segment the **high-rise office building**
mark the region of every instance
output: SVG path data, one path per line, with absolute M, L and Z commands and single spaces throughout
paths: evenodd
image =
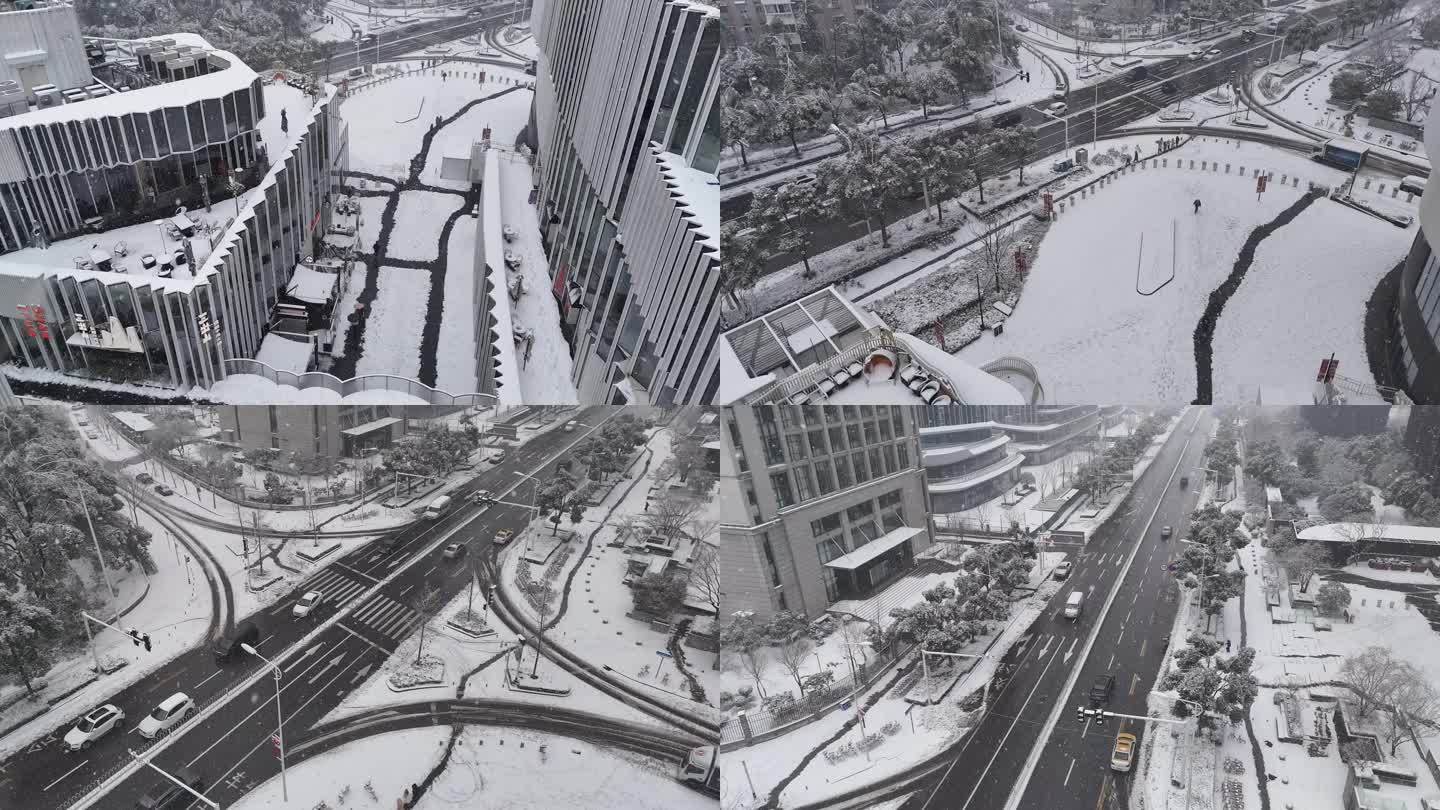
M 718 387 L 719 182 L 716 173 L 720 151 L 718 90 L 719 16 L 715 7 L 678 0 L 645 3 L 638 0 L 541 0 L 534 7 L 533 25 L 540 50 L 529 138 L 536 153 L 537 200 L 552 284 L 573 361 L 571 373 L 582 401 L 663 405 L 712 401 Z
M 816 617 L 837 601 L 872 597 L 913 567 L 915 555 L 932 543 L 913 408 L 896 406 L 780 406 L 732 407 L 722 410 L 721 495 L 724 520 L 720 529 L 721 569 L 726 573 L 722 617 L 745 609 L 765 618 L 782 609 Z

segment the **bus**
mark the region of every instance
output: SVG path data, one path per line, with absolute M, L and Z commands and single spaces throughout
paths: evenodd
M 677 776 L 678 780 L 702 792 L 718 797 L 720 769 L 718 763 L 718 748 L 714 746 L 701 746 L 692 749 L 686 759 L 681 765 Z
M 1362 143 L 1348 138 L 1333 138 L 1323 142 L 1311 156 L 1313 160 L 1349 171 L 1355 171 L 1361 168 L 1369 151 L 1368 147 Z

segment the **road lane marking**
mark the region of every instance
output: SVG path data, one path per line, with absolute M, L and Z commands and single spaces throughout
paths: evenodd
M 991 758 L 984 768 L 980 773 L 982 779 L 987 774 L 999 755 L 1010 735 L 1019 722 L 1035 693 L 1044 683 L 1044 675 L 1056 658 L 1052 655 L 1043 667 L 1039 676 L 1019 709 L 1013 717 L 1009 727 L 995 748 Z M 978 780 L 960 810 L 967 808 L 982 784 L 982 780 Z M 958 755 L 940 781 L 941 785 L 948 779 L 949 773 L 959 761 Z M 931 798 L 922 806 L 922 810 L 926 810 L 936 794 L 932 793 Z
M 1107 665 L 1106 669 L 1108 670 L 1112 669 L 1116 656 L 1117 655 L 1113 653 Z
M 425 573 L 427 576 L 435 571 L 438 565 L 432 565 Z
M 197 683 L 194 688 L 198 690 L 198 688 L 221 674 L 225 670 L 217 669 L 216 672 L 203 680 Z
M 1138 674 L 1132 675 L 1132 682 L 1128 693 L 1132 696 L 1135 694 L 1135 688 L 1139 683 L 1139 677 Z
M 49 784 L 42 790 L 48 791 L 52 787 L 79 769 L 88 764 L 88 759 L 78 764 L 73 768 L 65 773 Z
M 358 633 L 343 625 L 338 623 L 334 626 L 359 639 L 385 654 L 387 657 L 393 653 L 383 648 Z
M 1139 654 L 1143 657 L 1145 653 L 1148 642 L 1148 636 L 1147 638 L 1142 639 L 1142 643 Z
M 1075 759 L 1072 757 L 1063 782 L 1061 786 L 1068 786 L 1068 781 L 1074 768 L 1075 764 Z

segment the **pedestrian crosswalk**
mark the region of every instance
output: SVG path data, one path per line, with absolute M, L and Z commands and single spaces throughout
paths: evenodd
M 376 594 L 362 603 L 346 620 L 364 626 L 382 635 L 399 641 L 418 623 L 418 615 L 414 610 L 383 594 Z M 339 571 L 332 569 L 322 572 L 304 586 L 302 590 L 318 590 L 324 594 L 326 602 L 333 611 L 341 609 L 361 595 L 372 584 L 358 582 Z
M 419 614 L 412 609 L 382 594 L 376 594 L 361 607 L 351 618 L 365 625 L 382 635 L 398 640 L 402 639 L 419 621 Z

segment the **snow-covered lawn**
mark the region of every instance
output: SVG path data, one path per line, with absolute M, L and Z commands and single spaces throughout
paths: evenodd
M 454 67 L 428 69 L 365 87 L 346 99 L 340 108 L 342 116 L 349 126 L 351 169 L 401 179 L 408 174 L 410 159 L 419 152 L 425 132 L 433 125 L 436 116 L 449 117 L 467 103 L 497 90 L 496 85 L 472 80 L 441 80 L 441 69 L 450 74 Z
M 454 392 L 479 391 L 476 370 L 475 301 L 476 268 L 475 242 L 479 219 L 464 214 L 457 219 L 445 248 L 447 252 L 442 319 L 436 359 L 437 371 L 436 383 L 438 388 Z
M 425 322 L 431 277 L 427 271 L 408 268 L 380 267 L 379 272 L 378 292 L 368 318 L 362 353 L 356 368 L 357 374 L 378 373 L 392 374 L 413 379 L 419 375 L 421 327 Z
M 361 196 L 351 198 L 358 202 L 361 208 L 360 223 L 357 234 L 360 252 L 373 253 L 380 232 L 382 215 L 387 204 L 389 197 Z M 372 184 L 362 178 L 358 178 L 347 181 L 356 184 L 364 182 L 371 188 L 388 189 L 387 185 Z
M 456 195 L 422 191 L 405 191 L 401 193 L 387 250 L 388 258 L 431 263 L 437 259 L 440 246 L 440 237 L 447 218 L 464 205 L 462 198 Z
M 1222 372 L 1226 390 L 1216 384 L 1215 399 L 1254 401 L 1258 390 L 1266 404 L 1311 404 L 1310 373 L 1318 358 L 1335 354 L 1347 376 L 1369 378 L 1364 339 L 1366 302 L 1383 276 L 1408 253 L 1413 232 L 1362 214 L 1331 200 L 1320 200 L 1260 245 L 1238 296 L 1225 310 L 1215 334 L 1215 367 Z M 1254 360 L 1256 346 L 1264 346 L 1264 360 Z
M 1256 144 L 1202 138 L 1167 155 L 1168 165 L 1135 170 L 1092 189 L 1085 200 L 1071 200 L 1040 244 L 1029 279 L 1002 336 L 984 335 L 959 355 L 979 365 L 1004 355 L 1021 356 L 1037 366 L 1048 397 L 1057 401 L 1181 401 L 1195 397 L 1196 381 L 1193 334 L 1209 295 L 1227 278 L 1250 232 L 1299 199 L 1308 181 L 1337 184 L 1342 174 L 1294 154 Z M 1221 315 L 1223 357 L 1216 356 L 1214 396 L 1233 397 L 1247 384 L 1244 399 L 1254 401 L 1254 380 L 1280 391 L 1303 390 L 1313 364 L 1267 352 L 1229 353 L 1243 331 L 1228 322 L 1239 312 L 1253 319 L 1290 301 L 1304 300 L 1309 307 L 1274 326 L 1321 339 L 1328 336 L 1331 350 L 1362 359 L 1359 280 L 1340 288 L 1298 281 L 1279 289 L 1264 278 L 1263 266 L 1246 278 Z M 1362 241 L 1371 251 L 1315 251 L 1305 273 L 1329 279 L 1343 273 L 1376 280 L 1409 245 L 1411 234 L 1322 199 L 1312 217 L 1281 229 L 1266 240 L 1290 245 L 1321 226 Z M 1257 202 L 1251 172 L 1256 168 L 1275 172 L 1276 182 Z M 1311 327 L 1318 313 L 1342 313 Z M 1263 242 L 1258 253 L 1263 258 L 1277 249 Z M 1191 212 L 1194 198 L 1203 202 L 1198 215 Z M 1219 163 L 1219 171 L 1199 168 Z M 1289 184 L 1298 175 L 1300 188 Z

